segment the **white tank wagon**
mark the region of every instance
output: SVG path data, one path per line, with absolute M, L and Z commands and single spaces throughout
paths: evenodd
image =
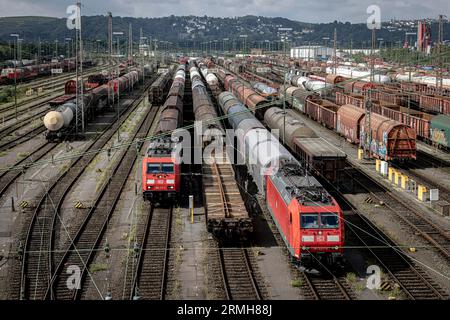
M 116 101 L 118 95 L 132 89 L 138 82 L 141 75 L 142 77 L 142 71 L 134 70 L 105 84 L 91 90 L 86 94 L 85 94 L 83 99 L 84 111 L 84 120 L 87 121 L 93 117 L 97 113 L 114 101 Z M 76 101 L 72 100 L 54 110 L 48 112 L 45 116 L 43 122 L 47 130 L 46 137 L 49 141 L 61 140 L 72 134 L 75 128 L 76 116 Z
M 346 67 L 343 66 L 336 68 L 336 74 L 348 78 L 355 78 L 362 81 L 366 81 L 370 82 L 371 76 L 370 70 L 362 70 L 357 68 L 351 67 Z M 390 76 L 385 74 L 381 74 L 379 70 L 374 70 L 374 81 L 372 82 L 379 83 L 386 83 L 391 82 Z M 334 74 L 334 68 L 329 67 L 325 70 L 327 74 Z
M 55 110 L 47 113 L 44 118 L 44 125 L 48 130 L 53 132 L 58 131 L 69 126 L 73 119 L 76 112 L 76 104 L 73 102 L 69 102 L 59 107 Z

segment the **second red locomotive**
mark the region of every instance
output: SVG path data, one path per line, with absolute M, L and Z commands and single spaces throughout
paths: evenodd
M 181 166 L 175 154 L 175 150 L 178 142 L 173 140 L 171 135 L 173 131 L 180 127 L 182 122 L 183 104 L 183 100 L 185 84 L 185 65 L 180 65 L 175 76 L 174 80 L 162 109 L 158 124 L 154 133 L 155 138 L 151 141 L 145 157 L 142 164 L 142 190 L 144 199 L 148 200 L 154 203 L 166 204 L 171 203 L 177 200 L 180 193 L 181 177 Z

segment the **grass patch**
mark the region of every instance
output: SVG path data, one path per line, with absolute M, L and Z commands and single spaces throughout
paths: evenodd
M 291 286 L 295 288 L 297 288 L 301 287 L 303 283 L 301 279 L 295 279 L 291 281 Z
M 17 157 L 18 160 L 21 159 L 28 157 L 30 154 L 29 152 L 19 152 L 16 157 Z
M 107 264 L 97 263 L 99 264 L 92 264 L 89 268 L 90 273 L 96 273 L 94 272 L 104 271 L 108 270 L 108 268 Z
M 346 281 L 351 284 L 353 284 L 357 282 L 357 277 L 355 273 L 354 273 L 351 272 L 346 275 Z

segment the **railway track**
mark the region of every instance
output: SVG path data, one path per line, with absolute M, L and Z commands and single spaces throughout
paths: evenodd
M 413 179 L 418 183 L 424 185 L 429 189 L 439 189 L 439 199 L 450 202 L 450 187 L 445 182 L 448 180 L 444 179 L 444 183 L 440 182 L 437 176 L 441 172 L 450 176 L 450 163 L 426 153 L 418 151 L 418 159 L 414 162 L 406 164 L 396 164 L 395 166 L 408 176 Z M 435 168 L 436 172 L 430 175 L 428 171 L 424 170 L 428 168 Z
M 111 171 L 111 176 L 108 182 L 104 184 L 92 206 L 77 232 L 72 238 L 71 242 L 64 251 L 61 260 L 54 265 L 56 265 L 44 297 L 47 299 L 65 300 L 80 299 L 83 289 L 83 283 L 90 274 L 88 269 L 97 248 L 101 241 L 109 221 L 113 213 L 122 191 L 132 170 L 140 150 L 135 145 L 130 144 L 127 149 L 122 152 L 119 159 L 114 167 Z M 155 107 L 150 109 L 146 116 L 141 120 L 137 130 L 134 135 L 133 140 L 146 137 L 155 119 L 159 109 Z M 81 271 L 81 288 L 76 290 L 68 289 L 67 284 L 69 276 L 66 272 L 65 266 L 78 266 Z
M 0 173 L 0 197 L 2 197 L 11 184 L 22 174 L 23 170 L 13 169 L 18 166 L 23 167 L 25 165 L 30 164 L 41 159 L 51 151 L 56 148 L 57 144 L 45 143 L 39 146 L 26 157 L 15 163 L 11 169 L 4 171 Z
M 44 108 L 48 103 L 42 103 L 38 105 L 37 104 L 36 108 L 43 108 L 45 109 L 41 110 L 31 115 L 25 117 L 10 125 L 3 128 L 0 128 L 0 140 L 5 138 L 5 137 L 22 128 L 28 125 L 33 121 L 39 119 L 47 113 L 50 108 Z
M 170 245 L 170 241 L 173 207 L 165 208 L 160 208 L 150 205 L 149 211 L 143 223 L 138 228 L 139 237 L 134 245 L 135 251 L 129 258 L 126 276 L 126 285 L 124 289 L 123 299 L 138 300 L 136 299 L 153 300 L 164 300 L 166 291 L 167 273 Z
M 354 300 L 353 292 L 347 283 L 345 279 L 337 277 L 333 275 L 325 276 L 320 276 L 320 277 L 303 272 L 300 272 L 301 285 L 302 291 L 306 298 L 313 300 Z
M 243 247 L 237 248 L 233 248 L 219 247 L 219 253 L 222 278 L 223 278 L 226 297 L 229 300 L 262 300 L 263 297 L 254 272 L 247 249 Z
M 84 153 L 73 159 L 71 166 L 61 174 L 49 182 L 48 191 L 38 197 L 39 199 L 35 208 L 28 208 L 26 213 L 29 218 L 28 225 L 24 238 L 21 240 L 19 245 L 23 251 L 22 260 L 19 267 L 14 271 L 11 287 L 11 294 L 13 299 L 44 299 L 46 292 L 50 283 L 53 267 L 51 251 L 54 247 L 54 231 L 58 216 L 57 213 L 60 209 L 63 201 L 71 188 L 97 154 L 101 151 L 120 126 L 138 106 L 143 97 L 139 94 L 140 98 L 135 99 L 133 105 L 124 111 L 120 122 L 113 123 L 95 140 L 88 145 Z M 142 92 L 145 92 L 149 85 L 147 85 Z M 20 276 L 20 278 L 15 277 L 17 272 Z M 50 198 L 52 203 L 47 203 Z
M 448 261 L 450 261 L 450 235 L 443 229 L 425 216 L 416 208 L 410 205 L 393 193 L 390 192 L 383 186 L 369 177 L 359 169 L 352 167 L 350 171 L 346 170 L 345 173 L 375 200 L 382 204 L 393 214 L 430 244 Z
M 353 206 L 343 193 L 330 184 L 326 183 L 327 188 L 332 195 L 339 203 L 343 211 L 346 218 L 346 229 L 351 231 L 352 244 L 359 246 L 363 246 L 366 250 L 364 254 L 375 259 L 377 265 L 384 269 L 392 283 L 396 284 L 400 288 L 407 298 L 412 300 L 435 299 L 449 299 L 448 294 L 427 275 L 423 268 L 410 258 L 387 236 Z M 371 185 L 374 183 L 366 181 L 369 177 L 357 175 L 353 173 L 353 177 L 359 181 L 359 185 Z M 341 190 L 346 190 L 347 185 L 340 185 Z M 358 179 L 363 177 L 362 181 Z
M 226 299 L 231 300 L 262 300 L 263 298 L 247 249 L 243 247 L 234 248 L 218 246 L 222 280 L 223 278 Z M 213 192 L 211 192 L 211 185 L 206 186 L 208 191 L 205 196 L 207 202 L 205 206 L 216 211 L 218 210 L 222 213 L 218 216 L 230 218 L 235 214 L 242 210 L 243 203 L 236 185 L 230 182 L 230 177 L 234 177 L 231 166 L 229 164 L 226 154 L 222 154 L 224 164 L 217 164 L 215 155 L 211 165 L 207 165 L 204 169 L 204 174 L 212 175 L 215 187 Z M 236 201 L 236 192 L 239 196 L 240 201 Z
M 437 285 L 435 281 L 431 279 L 417 263 L 412 260 L 399 249 L 395 249 L 395 244 L 391 241 L 379 230 L 362 215 L 354 216 L 352 220 L 353 225 L 346 225 L 366 248 L 388 275 L 391 281 L 397 284 L 408 299 L 415 300 L 425 300 L 430 299 L 449 300 L 449 295 Z
M 0 152 L 3 151 L 9 150 L 34 138 L 40 134 L 44 133 L 46 130 L 44 126 L 37 126 L 39 127 L 35 127 L 31 128 L 27 131 L 14 139 L 8 140 L 9 141 L 0 142 Z
M 429 167 L 438 168 L 446 168 L 447 171 L 450 171 L 450 164 L 447 160 L 441 159 L 433 155 L 420 150 L 417 150 L 417 156 L 416 164 L 421 167 L 425 168 Z

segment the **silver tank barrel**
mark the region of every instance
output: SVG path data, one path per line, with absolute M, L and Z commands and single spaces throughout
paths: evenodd
M 62 129 L 68 127 L 74 118 L 76 109 L 75 103 L 67 103 L 54 110 L 47 113 L 44 118 L 44 126 L 50 131 L 57 131 Z

